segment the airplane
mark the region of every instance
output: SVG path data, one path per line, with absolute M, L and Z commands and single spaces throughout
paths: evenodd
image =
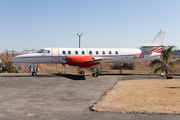
M 89 68 L 93 66 L 94 67 L 94 71 L 92 75 L 94 77 L 98 77 L 98 75 L 96 72 L 95 66 L 101 63 L 101 62 L 110 63 L 131 63 L 140 61 L 145 60 L 150 60 L 157 59 L 160 57 L 162 48 L 163 47 L 163 42 L 166 31 L 162 30 L 160 30 L 154 39 L 150 42 L 141 46 L 139 46 L 131 48 L 47 48 L 41 49 L 35 53 L 19 55 L 11 59 L 12 63 L 13 62 L 19 63 L 19 65 L 32 65 L 33 69 L 32 76 L 37 76 L 36 70 L 35 69 L 35 65 L 37 64 L 52 63 L 59 63 L 63 65 L 64 66 L 67 64 L 73 66 L 78 66 L 81 68 Z M 81 74 L 84 74 L 84 70 L 80 71 Z

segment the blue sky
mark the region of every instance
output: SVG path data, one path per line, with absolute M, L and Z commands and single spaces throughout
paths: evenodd
M 180 50 L 180 13 L 179 15 L 180 7 L 180 0 L 0 0 L 0 39 L 1 43 L 0 52 L 7 50 L 15 50 L 20 52 L 26 49 L 37 49 L 48 47 L 78 47 L 79 43 L 77 33 L 83 33 L 81 40 L 81 47 L 119 48 L 124 47 L 131 47 L 140 45 L 151 41 L 161 29 L 166 30 L 166 34 L 164 42 L 164 45 L 176 45 Z

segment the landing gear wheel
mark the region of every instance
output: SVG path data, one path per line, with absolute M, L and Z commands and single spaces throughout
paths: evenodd
M 32 76 L 37 76 L 37 73 L 36 72 L 32 72 Z
M 80 74 L 85 74 L 85 72 L 84 71 L 80 71 Z
M 92 76 L 94 77 L 98 77 L 98 74 L 97 73 L 93 73 Z

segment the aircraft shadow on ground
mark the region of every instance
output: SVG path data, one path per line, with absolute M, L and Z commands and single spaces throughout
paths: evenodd
M 72 80 L 86 80 L 85 76 L 83 75 L 78 75 L 64 74 L 56 74 L 56 76 L 59 76 L 71 79 Z
M 180 89 L 180 87 L 165 87 L 163 88 L 174 89 Z
M 66 74 L 62 74 L 48 75 L 40 75 L 42 74 L 35 76 L 33 77 L 55 77 L 56 76 L 68 78 L 72 80 L 86 80 L 84 75 L 74 75 Z M 0 75 L 0 77 L 32 77 L 34 76 L 28 75 Z
M 30 75 L 3 75 L 1 76 L 0 77 L 33 77 Z

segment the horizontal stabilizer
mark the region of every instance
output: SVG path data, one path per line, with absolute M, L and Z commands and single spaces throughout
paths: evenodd
M 142 46 L 142 48 L 150 48 L 157 47 L 166 48 L 173 47 L 171 46 Z

